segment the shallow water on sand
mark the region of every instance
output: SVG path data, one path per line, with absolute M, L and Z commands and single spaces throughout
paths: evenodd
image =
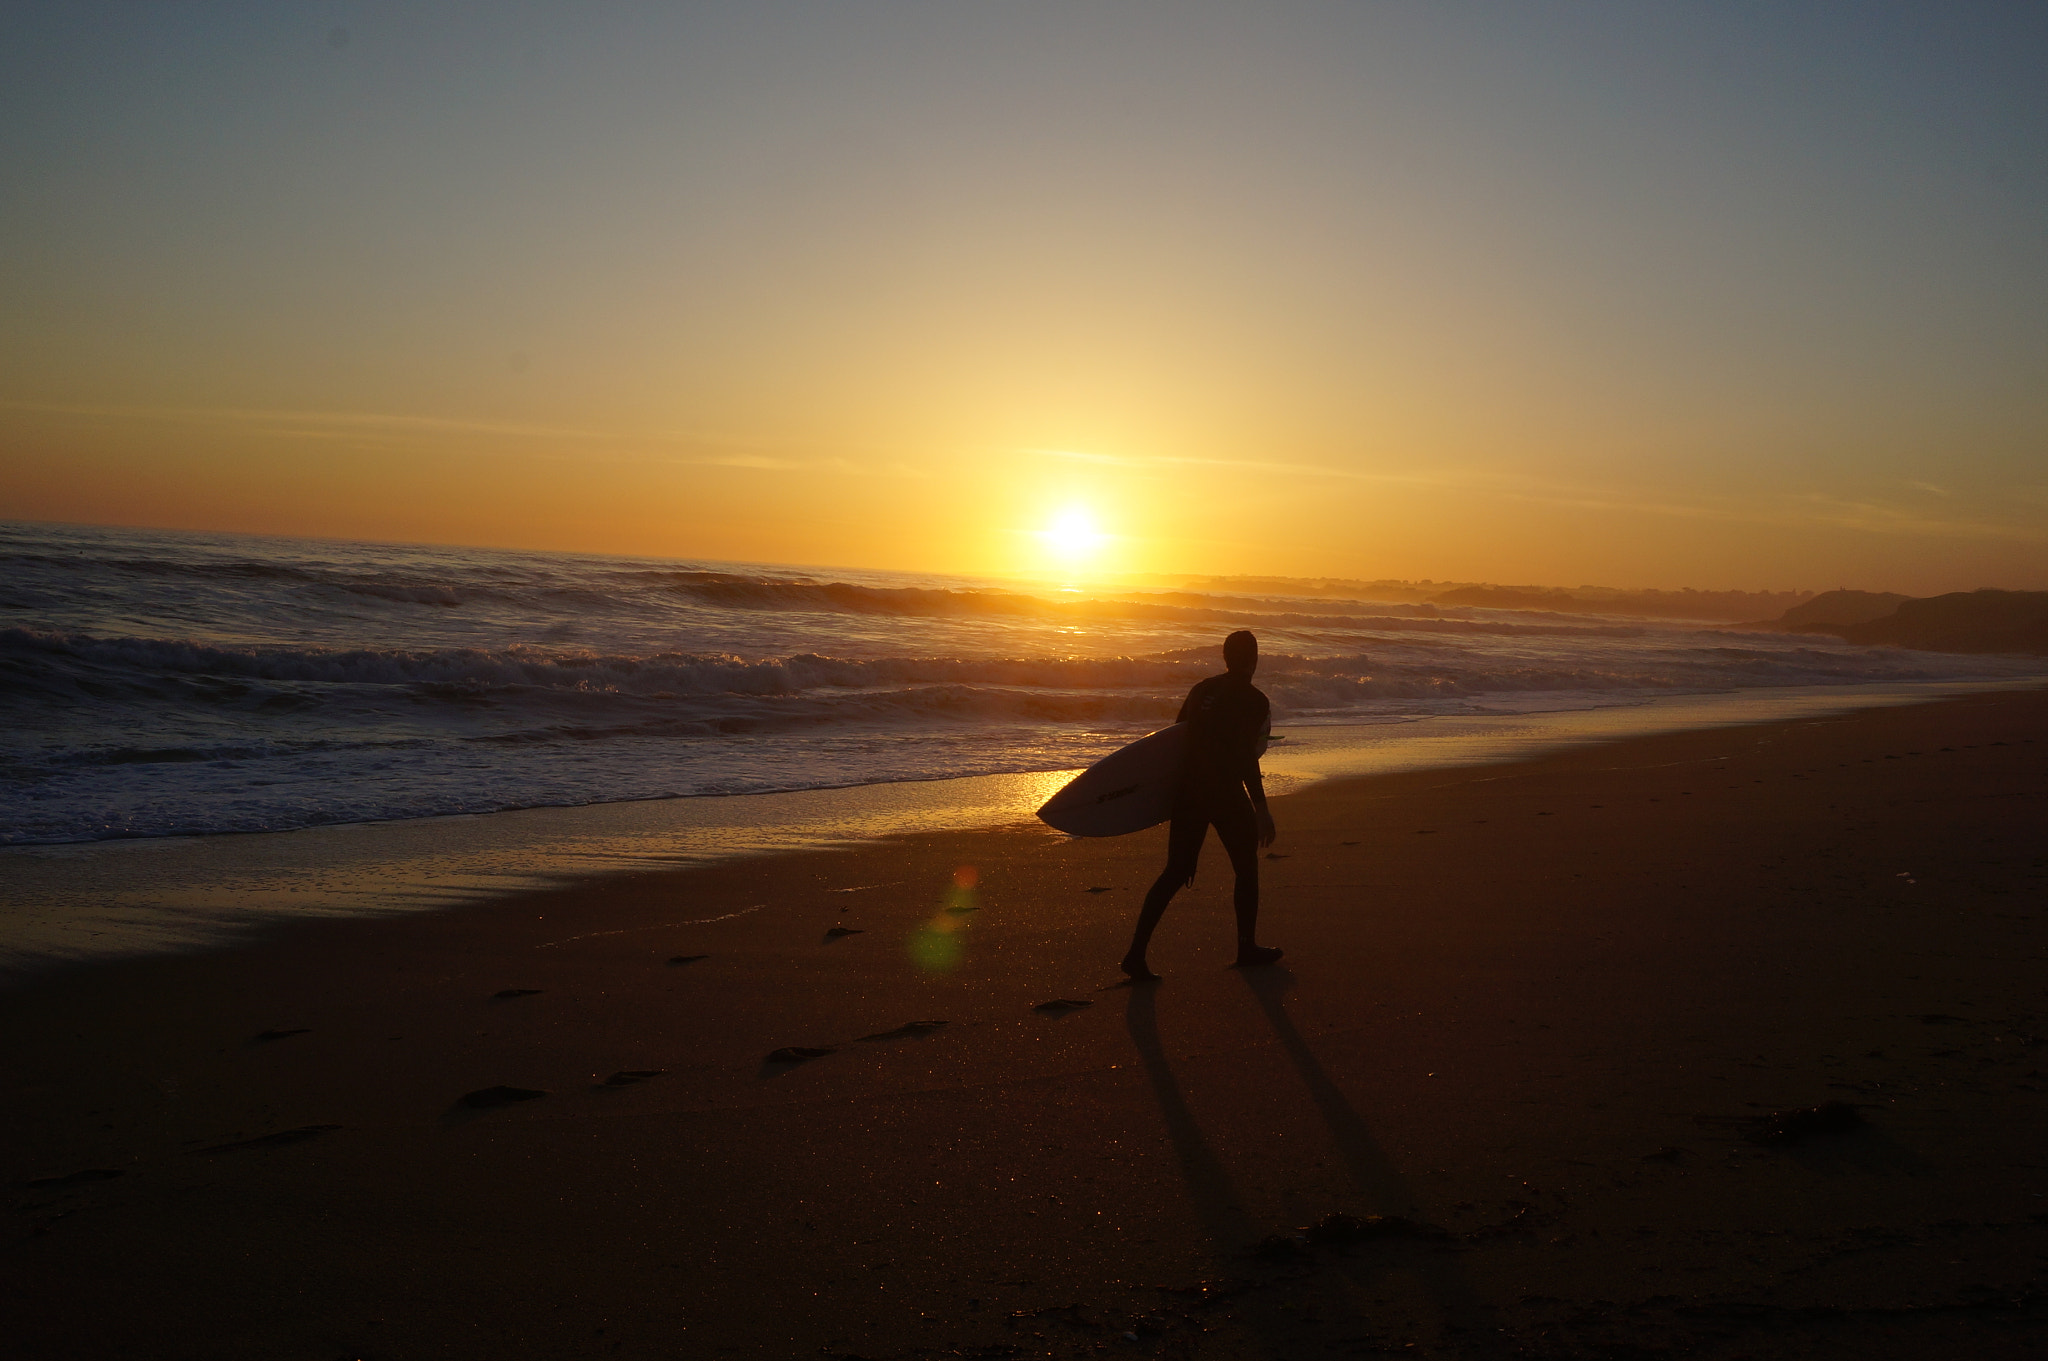
M 737 796 L 669 799 L 313 828 L 289 832 L 93 842 L 0 849 L 0 976 L 17 976 L 55 963 L 222 945 L 267 922 L 303 915 L 357 915 L 430 909 L 597 876 L 652 871 L 736 856 L 795 851 L 899 834 L 1035 823 L 1031 813 L 1074 773 L 1072 769 Z M 1437 717 L 1411 723 L 1311 726 L 1284 733 L 1265 758 L 1268 789 L 1276 795 L 1318 780 L 1526 759 L 1559 748 L 1678 730 L 1774 722 L 2042 683 L 2033 678 L 1995 682 L 1799 687 L 1680 697 L 1572 712 Z

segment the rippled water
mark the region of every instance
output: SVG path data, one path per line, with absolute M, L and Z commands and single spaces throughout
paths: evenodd
M 258 830 L 689 795 L 808 789 L 1075 767 L 1170 719 L 1188 685 L 1217 669 L 1220 635 L 1247 626 L 1262 636 L 1261 683 L 1286 727 L 1397 722 L 1438 715 L 1563 710 L 1748 688 L 1994 678 L 2031 673 L 2037 662 L 1849 646 L 1832 640 L 1603 617 L 1180 591 L 1089 593 L 919 575 L 5 523 L 0 529 L 1 842 L 18 844 Z

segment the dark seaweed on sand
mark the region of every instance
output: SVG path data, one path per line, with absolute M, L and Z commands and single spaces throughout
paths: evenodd
M 1282 1262 L 1306 1260 L 1315 1246 L 1340 1247 L 1399 1239 L 1432 1242 L 1448 1241 L 1452 1236 L 1445 1229 L 1398 1215 L 1377 1215 L 1355 1216 L 1339 1212 L 1326 1215 L 1314 1224 L 1297 1228 L 1292 1233 L 1269 1235 L 1251 1248 L 1251 1256 L 1263 1261 Z
M 1265 1237 L 1252 1247 L 1249 1254 L 1259 1261 L 1281 1263 L 1308 1260 L 1313 1254 L 1312 1247 L 1304 1235 L 1297 1234 L 1274 1234 Z
M 1297 1231 L 1313 1242 L 1329 1246 L 1398 1237 L 1441 1241 L 1451 1236 L 1442 1228 L 1397 1215 L 1367 1215 L 1362 1217 L 1333 1212 L 1312 1225 Z

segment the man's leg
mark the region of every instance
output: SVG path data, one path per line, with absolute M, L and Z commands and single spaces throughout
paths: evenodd
M 1256 931 L 1259 908 L 1258 857 L 1258 837 L 1256 817 L 1248 799 L 1239 805 L 1233 804 L 1227 812 L 1220 811 L 1215 820 L 1217 833 L 1230 859 L 1235 877 L 1233 897 L 1237 931 L 1237 964 L 1241 966 L 1267 964 L 1279 960 L 1282 950 L 1257 945 Z
M 1167 865 L 1146 894 L 1128 952 L 1122 962 L 1122 968 L 1131 978 L 1141 980 L 1157 978 L 1145 961 L 1150 939 L 1166 908 L 1179 889 L 1193 880 L 1209 822 L 1207 811 L 1185 808 L 1176 812 L 1170 826 Z

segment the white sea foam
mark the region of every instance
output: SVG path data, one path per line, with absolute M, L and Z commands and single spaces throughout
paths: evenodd
M 2032 674 L 2038 662 L 1848 646 L 1831 640 L 1599 617 L 1187 591 L 1054 597 L 996 583 L 925 576 L 0 524 L 0 714 L 8 776 L 0 785 L 0 841 L 17 844 L 291 828 L 551 805 L 784 790 L 1074 767 L 1171 718 L 1186 687 L 1214 670 L 1218 637 L 1235 626 L 1257 629 L 1265 653 L 1259 677 L 1283 726 L 1400 722 L 1439 715 L 1568 710 L 1746 688 L 1958 680 Z

